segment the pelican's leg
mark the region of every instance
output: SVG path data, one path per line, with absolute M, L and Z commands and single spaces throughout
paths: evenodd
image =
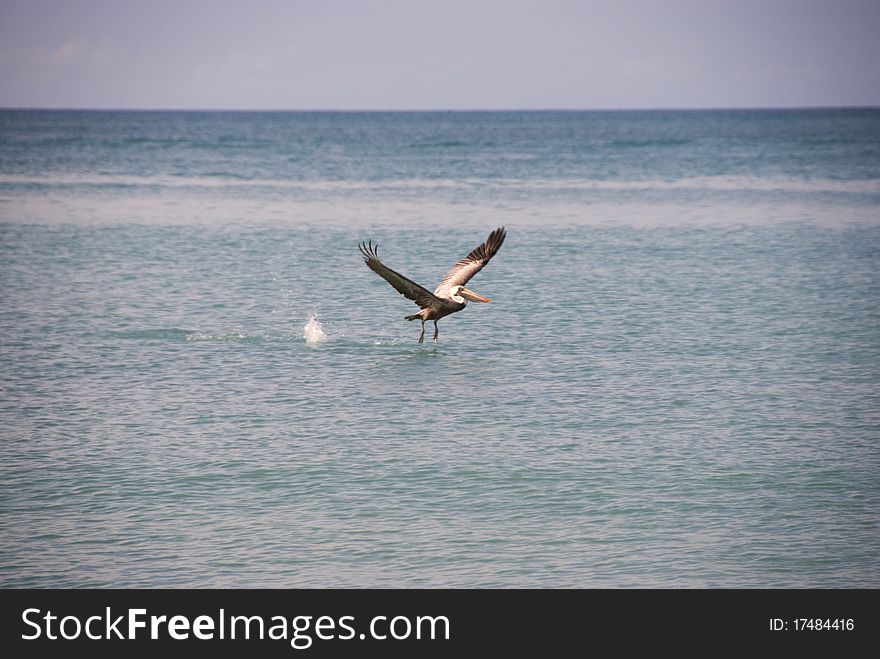
M 421 331 L 420 336 L 418 342 L 423 344 L 424 340 L 425 325 L 425 321 L 423 318 L 421 321 Z
M 437 324 L 437 320 L 434 321 L 435 329 L 435 330 L 433 338 L 433 342 L 436 343 L 438 341 L 439 329 L 438 325 Z

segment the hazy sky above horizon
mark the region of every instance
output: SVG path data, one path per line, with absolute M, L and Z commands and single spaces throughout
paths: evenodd
M 880 105 L 880 0 L 349 0 L 0 0 L 0 107 L 274 109 L 449 109 L 771 107 Z

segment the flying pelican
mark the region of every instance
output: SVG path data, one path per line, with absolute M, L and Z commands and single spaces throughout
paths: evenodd
M 424 343 L 425 322 L 433 319 L 435 328 L 433 341 L 437 343 L 439 332 L 437 321 L 445 316 L 464 309 L 468 301 L 487 303 L 491 300 L 468 289 L 464 285 L 488 263 L 502 245 L 506 236 L 505 227 L 500 227 L 491 232 L 487 240 L 454 264 L 444 277 L 433 293 L 386 266 L 378 258 L 378 244 L 374 245 L 371 241 L 358 244 L 366 265 L 384 279 L 401 294 L 415 302 L 422 309 L 418 313 L 404 317 L 406 321 L 421 320 L 421 332 L 418 343 Z

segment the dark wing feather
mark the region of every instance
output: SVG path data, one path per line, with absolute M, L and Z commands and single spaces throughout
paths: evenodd
M 505 240 L 506 232 L 504 227 L 500 227 L 492 231 L 485 242 L 470 252 L 467 256 L 455 263 L 435 290 L 434 294 L 440 297 L 448 297 L 449 289 L 456 285 L 464 285 L 478 272 L 482 269 L 497 252 Z
M 359 248 L 364 257 L 366 265 L 384 279 L 401 294 L 412 300 L 421 308 L 426 308 L 441 301 L 426 289 L 402 275 L 384 265 L 379 259 L 377 252 L 378 245 L 374 245 L 370 241 L 366 243 L 360 243 Z

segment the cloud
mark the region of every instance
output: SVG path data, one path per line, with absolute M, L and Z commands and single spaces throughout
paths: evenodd
M 86 39 L 69 39 L 52 49 L 41 48 L 31 52 L 30 65 L 40 68 L 66 66 L 101 63 L 108 60 L 109 47 L 105 41 L 97 42 Z

